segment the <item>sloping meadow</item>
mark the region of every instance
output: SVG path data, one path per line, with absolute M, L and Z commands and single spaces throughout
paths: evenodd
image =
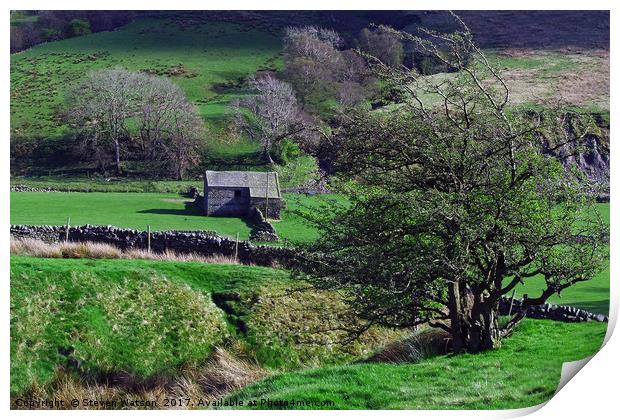
M 402 332 L 376 328 L 363 335 L 361 339 L 343 347 L 339 343 L 344 336 L 338 324 L 349 320 L 339 316 L 346 308 L 336 295 L 293 289 L 286 271 L 260 267 L 168 261 L 122 260 L 51 259 L 13 256 L 11 262 L 11 398 L 40 395 L 53 397 L 62 392 L 95 392 L 99 395 L 116 395 L 131 391 L 143 395 L 157 383 L 167 383 L 182 376 L 194 376 L 214 359 L 220 360 L 218 348 L 228 348 L 227 357 L 249 367 L 243 375 L 256 380 L 263 376 L 252 372 L 276 372 L 344 363 L 362 359 L 377 349 L 403 336 Z M 207 380 L 192 385 L 208 395 L 214 385 Z M 234 384 L 223 384 L 217 388 L 235 390 Z M 334 330 L 324 331 L 329 324 Z

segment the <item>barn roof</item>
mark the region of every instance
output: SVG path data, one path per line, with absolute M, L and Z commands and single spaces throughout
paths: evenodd
M 230 171 L 206 171 L 205 174 L 206 185 L 210 187 L 249 188 L 250 196 L 258 198 L 264 198 L 268 184 L 269 198 L 281 198 L 279 183 L 277 173 L 273 172 Z

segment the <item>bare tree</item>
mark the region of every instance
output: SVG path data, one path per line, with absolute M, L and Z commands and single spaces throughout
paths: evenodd
M 91 73 L 81 82 L 70 90 L 68 95 L 70 120 L 81 130 L 83 152 L 95 156 L 101 164 L 112 148 L 117 172 L 121 174 L 121 153 L 127 150 L 135 152 L 132 157 L 149 162 L 152 171 L 171 172 L 178 178 L 182 178 L 189 166 L 197 162 L 200 143 L 204 133 L 203 123 L 197 111 L 188 100 L 181 88 L 165 78 L 119 69 L 114 69 Z
M 307 128 L 300 111 L 292 87 L 287 83 L 279 80 L 270 74 L 266 74 L 260 77 L 250 79 L 249 84 L 256 94 L 237 102 L 233 106 L 235 110 L 235 120 L 237 127 L 246 133 L 252 138 L 260 141 L 265 159 L 271 164 L 275 163 L 272 157 L 273 148 L 286 138 L 292 138 L 300 136 Z
M 375 57 L 387 66 L 394 67 L 398 67 L 403 64 L 404 56 L 404 48 L 399 38 L 391 33 L 380 29 L 372 31 L 366 28 L 361 31 L 359 38 L 359 47 L 365 52 Z
M 311 97 L 323 98 L 330 96 L 338 90 L 337 83 L 347 66 L 338 48 L 342 43 L 338 34 L 332 30 L 310 26 L 306 27 L 288 27 L 284 37 L 284 52 L 286 65 L 285 72 L 286 77 L 293 85 L 303 103 L 307 104 Z
M 122 172 L 121 163 L 121 144 L 130 137 L 126 122 L 131 114 L 132 102 L 135 98 L 135 92 L 133 88 L 136 78 L 136 74 L 123 69 L 118 68 L 89 73 L 82 81 L 69 90 L 66 101 L 69 105 L 68 115 L 72 123 L 79 127 L 82 132 L 84 141 L 99 147 L 112 147 L 114 152 L 114 158 L 117 175 Z
M 338 33 L 330 29 L 321 28 L 314 26 L 309 26 L 305 27 L 287 27 L 284 39 L 284 51 L 287 56 L 294 57 L 304 57 L 311 58 L 319 62 L 327 63 L 334 60 L 338 53 L 338 47 L 342 45 L 342 41 Z
M 204 124 L 195 107 L 187 101 L 184 101 L 171 110 L 166 140 L 163 144 L 164 156 L 166 159 L 167 166 L 174 175 L 180 180 L 184 178 L 185 173 L 192 165 L 196 165 L 199 160 L 198 150 L 200 146 L 200 141 L 203 137 L 204 133 Z
M 196 109 L 188 100 L 180 87 L 165 78 L 144 74 L 140 74 L 136 79 L 136 88 L 138 93 L 137 102 L 136 118 L 139 123 L 139 130 L 136 140 L 144 159 L 155 164 L 165 171 L 171 172 L 179 179 L 183 178 L 186 170 L 198 161 L 198 150 L 204 134 L 204 124 Z

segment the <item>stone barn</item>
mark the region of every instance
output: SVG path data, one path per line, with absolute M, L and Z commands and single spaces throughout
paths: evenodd
M 225 171 L 206 171 L 204 181 L 204 212 L 210 216 L 229 216 L 244 217 L 249 216 L 252 209 L 257 207 L 267 218 L 280 219 L 280 211 L 283 205 L 277 172 Z

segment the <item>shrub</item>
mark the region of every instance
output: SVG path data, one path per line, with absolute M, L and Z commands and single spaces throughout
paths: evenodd
M 77 18 L 72 20 L 69 24 L 69 36 L 73 37 L 78 36 L 86 35 L 91 33 L 91 29 L 90 22 L 86 19 Z

